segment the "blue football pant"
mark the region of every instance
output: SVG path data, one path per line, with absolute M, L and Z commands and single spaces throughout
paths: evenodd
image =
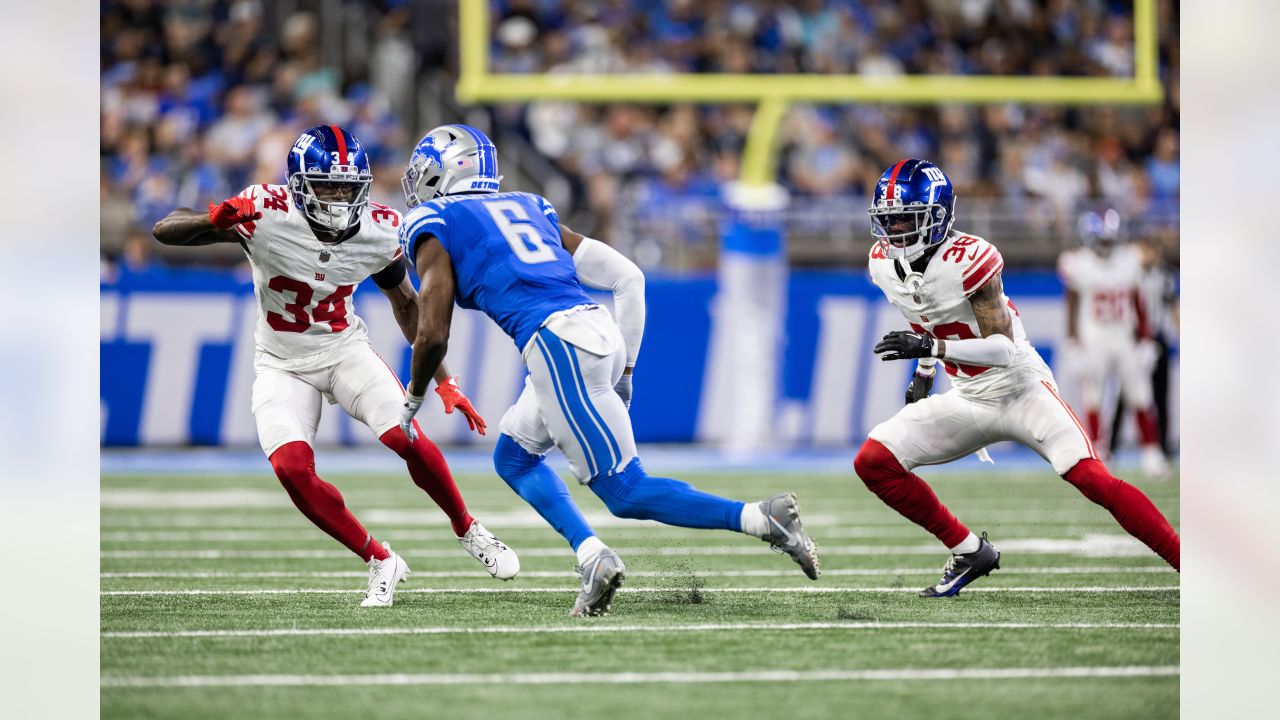
M 625 366 L 625 354 L 619 337 L 612 352 L 602 356 L 582 349 L 544 327 L 537 333 L 525 355 L 529 373 L 523 393 L 499 424 L 500 430 L 531 455 L 538 456 L 557 446 L 565 455 L 575 476 L 594 490 L 616 516 L 652 520 L 683 527 L 739 530 L 743 503 L 704 493 L 681 481 L 648 476 L 638 458 L 628 410 L 613 389 Z M 611 331 L 617 332 L 605 310 L 601 309 L 581 313 L 603 313 Z M 602 329 L 601 323 L 591 322 L 593 329 Z

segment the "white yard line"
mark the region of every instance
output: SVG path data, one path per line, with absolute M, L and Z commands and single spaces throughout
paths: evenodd
M 274 517 L 278 514 L 298 517 L 298 513 L 284 492 L 278 489 L 237 488 L 216 490 L 103 489 L 101 493 L 101 504 L 104 511 L 104 528 L 187 527 L 194 529 L 213 527 L 238 527 L 255 530 L 254 519 Z M 424 495 L 399 497 L 391 499 L 361 493 L 356 513 L 364 523 L 373 526 L 448 527 L 448 520 Z M 987 504 L 985 512 L 1009 524 L 1075 524 L 1108 526 L 1110 521 L 1090 504 L 1082 501 L 1064 503 L 1059 509 L 1043 510 L 1012 506 L 1004 509 Z M 857 526 L 910 526 L 886 508 L 882 511 L 801 512 L 806 527 Z M 472 510 L 487 526 L 497 530 L 505 528 L 546 528 L 546 522 L 533 510 L 516 502 L 501 509 L 486 510 L 483 502 Z M 660 527 L 661 523 L 619 518 L 604 510 L 584 507 L 584 517 L 593 525 L 606 527 Z M 239 515 L 225 512 L 234 509 L 253 510 L 251 514 Z
M 101 542 L 120 543 L 302 542 L 329 542 L 329 538 L 316 528 L 252 528 L 211 525 L 207 527 L 182 528 L 169 526 L 135 527 L 117 525 L 103 528 L 100 537 Z M 900 523 L 850 526 L 845 524 L 815 527 L 806 521 L 806 527 L 820 540 L 882 538 L 921 539 L 923 531 L 913 525 Z M 1033 537 L 1039 534 L 1051 533 L 1060 538 L 1076 538 L 1088 534 L 1106 533 L 1115 528 L 1109 523 L 1000 524 L 1001 534 L 1011 537 Z M 451 541 L 446 524 L 442 522 L 439 527 L 422 525 L 377 525 L 376 536 L 395 542 L 416 541 Z M 609 526 L 606 537 L 616 542 L 618 538 L 640 539 L 657 539 L 672 531 L 696 533 L 692 531 L 629 520 L 627 525 Z M 550 529 L 544 525 L 539 527 L 504 527 L 493 530 L 502 538 L 509 541 L 535 537 L 545 538 Z M 685 539 L 687 535 L 674 536 L 670 539 Z M 606 525 L 592 524 L 598 529 Z
M 125 543 L 174 542 L 180 543 L 237 542 L 286 542 L 301 541 L 332 542 L 329 538 L 317 529 L 300 528 L 296 529 L 239 529 L 103 530 L 99 539 L 104 542 Z M 922 531 L 912 525 L 898 524 L 894 526 L 827 526 L 821 532 L 822 537 L 859 538 L 885 538 L 890 537 L 919 539 Z M 416 541 L 450 541 L 452 537 L 442 522 L 440 529 L 419 527 L 390 530 L 381 528 L 378 536 L 395 542 Z M 627 521 L 626 525 L 619 523 L 590 523 L 595 528 L 609 528 L 608 537 L 649 538 L 657 530 L 661 532 L 663 525 Z M 532 531 L 540 535 L 551 530 L 544 524 L 536 527 L 506 527 L 495 530 L 501 538 L 526 537 Z M 1106 530 L 1106 525 L 1100 525 L 1063 529 L 1063 536 L 1078 536 L 1085 533 Z M 1026 526 L 1021 529 L 1026 533 L 1045 532 L 1045 527 Z M 812 530 L 813 526 L 806 519 L 806 526 Z M 1013 528 L 1001 528 L 1010 533 Z
M 996 546 L 1003 552 L 1030 554 L 1070 554 L 1088 557 L 1131 557 L 1149 555 L 1151 551 L 1128 535 L 1089 534 L 1081 538 L 1009 538 L 996 541 Z M 338 550 L 239 550 L 200 549 L 192 550 L 101 550 L 102 559 L 280 559 L 351 558 L 350 552 Z M 639 555 L 687 556 L 722 556 L 759 555 L 763 551 L 758 544 L 744 543 L 739 545 L 635 546 L 616 545 L 615 549 L 624 557 Z M 910 545 L 819 545 L 819 553 L 826 555 L 945 555 L 945 550 L 935 542 Z M 397 548 L 397 552 L 411 561 L 416 558 L 457 558 L 461 551 L 436 548 Z M 516 548 L 521 557 L 570 557 L 571 553 L 567 546 Z
M 101 685 L 108 688 L 269 686 L 471 685 L 557 685 L 565 684 L 710 683 L 753 682 L 971 680 L 1130 677 L 1159 677 L 1180 675 L 1178 666 L 1098 666 L 1094 667 L 1052 667 L 899 669 L 718 672 L 606 673 L 506 673 L 484 674 L 282 675 L 125 676 L 102 676 Z
M 963 622 L 951 623 L 929 622 L 812 622 L 772 624 L 750 623 L 717 623 L 682 625 L 596 625 L 590 624 L 541 627 L 500 626 L 488 627 L 457 627 L 441 626 L 419 627 L 333 628 L 289 628 L 234 630 L 136 631 L 101 632 L 101 637 L 107 639 L 227 638 L 414 635 L 483 634 L 551 634 L 656 632 L 661 633 L 687 633 L 760 630 L 769 631 L 820 630 L 860 631 L 910 629 L 1023 629 L 1040 630 L 1179 629 L 1178 623 L 1069 623 Z
M 229 579 L 302 578 L 367 578 L 368 571 L 298 572 L 276 571 L 249 572 L 189 571 L 166 572 L 162 571 L 145 571 L 141 572 L 101 572 L 101 578 L 144 579 Z M 1167 565 L 1151 566 L 1111 567 L 1070 566 L 1011 568 L 999 570 L 1000 575 L 1146 574 L 1173 572 Z M 675 578 L 794 577 L 795 570 L 755 570 L 640 571 L 627 571 L 627 577 Z M 858 576 L 936 575 L 939 571 L 936 566 L 907 568 L 823 569 L 823 577 Z M 488 579 L 489 575 L 478 569 L 474 571 L 414 571 L 411 578 L 465 578 Z M 519 578 L 577 578 L 576 572 L 567 571 L 521 571 Z
M 99 592 L 104 596 L 253 595 L 350 594 L 364 592 L 358 589 L 324 588 L 272 588 L 268 589 L 190 589 L 168 590 L 112 590 Z M 1148 592 L 1178 592 L 1181 588 L 1176 585 L 1143 586 L 1034 587 L 1004 587 L 966 588 L 964 592 L 991 593 L 1125 593 Z M 821 594 L 844 593 L 916 593 L 918 589 L 899 587 L 802 587 L 702 587 L 697 590 L 707 593 L 797 593 Z M 408 588 L 397 590 L 397 594 L 545 593 L 572 593 L 577 588 L 511 588 L 490 587 L 486 588 Z M 689 588 L 673 587 L 624 588 L 619 593 L 673 593 L 687 592 Z

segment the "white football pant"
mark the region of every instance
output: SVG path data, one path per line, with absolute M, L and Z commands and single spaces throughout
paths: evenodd
M 560 323 L 550 322 L 538 331 L 524 353 L 529 372 L 524 388 L 516 402 L 504 415 L 499 424 L 500 431 L 516 440 L 519 445 L 532 454 L 543 455 L 555 445 L 564 453 L 575 476 L 584 484 L 593 478 L 625 467 L 637 454 L 630 418 L 626 407 L 613 388 L 625 369 L 626 355 L 621 335 L 607 310 L 598 306 L 575 311 Z
M 366 425 L 378 437 L 398 424 L 404 398 L 403 389 L 397 376 L 367 342 L 354 342 L 334 356 L 332 363 L 321 367 L 296 371 L 285 371 L 256 362 L 252 406 L 261 447 L 268 457 L 284 444 L 298 440 L 313 444 L 320 418 L 323 398 L 342 407 L 351 417 Z

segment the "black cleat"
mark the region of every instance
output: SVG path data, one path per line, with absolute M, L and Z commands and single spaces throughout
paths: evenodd
M 999 569 L 1000 553 L 988 542 L 986 532 L 981 535 L 979 548 L 975 552 L 959 555 L 953 555 L 945 564 L 940 582 L 919 592 L 920 597 L 953 597 L 972 581 L 990 574 L 994 570 Z

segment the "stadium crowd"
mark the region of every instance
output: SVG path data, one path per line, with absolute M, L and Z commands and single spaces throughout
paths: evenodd
M 398 205 L 401 163 L 423 128 L 414 127 L 422 77 L 456 68 L 453 3 L 441 0 L 322 3 L 340 16 L 320 16 L 321 2 L 264 3 L 259 0 L 108 0 L 102 4 L 101 206 L 104 263 L 141 267 L 157 259 L 149 225 L 174 205 L 200 207 L 257 181 L 283 182 L 284 156 L 297 133 L 318 122 L 346 124 L 366 146 L 374 165 L 373 198 Z M 890 1 L 640 0 L 495 0 L 491 5 L 493 71 L 514 73 L 665 72 L 745 73 L 976 74 L 1047 76 L 1125 76 L 1133 73 L 1133 23 L 1131 2 L 1047 0 Z M 1176 239 L 1179 178 L 1178 3 L 1159 1 L 1161 70 L 1167 100 L 1154 107 L 958 106 L 795 106 L 786 121 L 779 180 L 798 198 L 865 206 L 865 198 L 882 169 L 904 155 L 933 158 L 950 174 L 963 198 L 994 198 L 1006 212 L 1031 217 L 1056 237 L 1066 237 L 1081 203 L 1100 200 L 1143 222 L 1142 232 Z M 574 209 L 590 211 L 595 233 L 608 239 L 621 207 L 660 209 L 674 199 L 716 197 L 721 182 L 733 178 L 751 118 L 751 106 L 595 106 L 546 101 L 493 107 L 492 122 L 520 134 L 570 180 Z M 213 251 L 196 260 L 236 260 L 235 254 Z

